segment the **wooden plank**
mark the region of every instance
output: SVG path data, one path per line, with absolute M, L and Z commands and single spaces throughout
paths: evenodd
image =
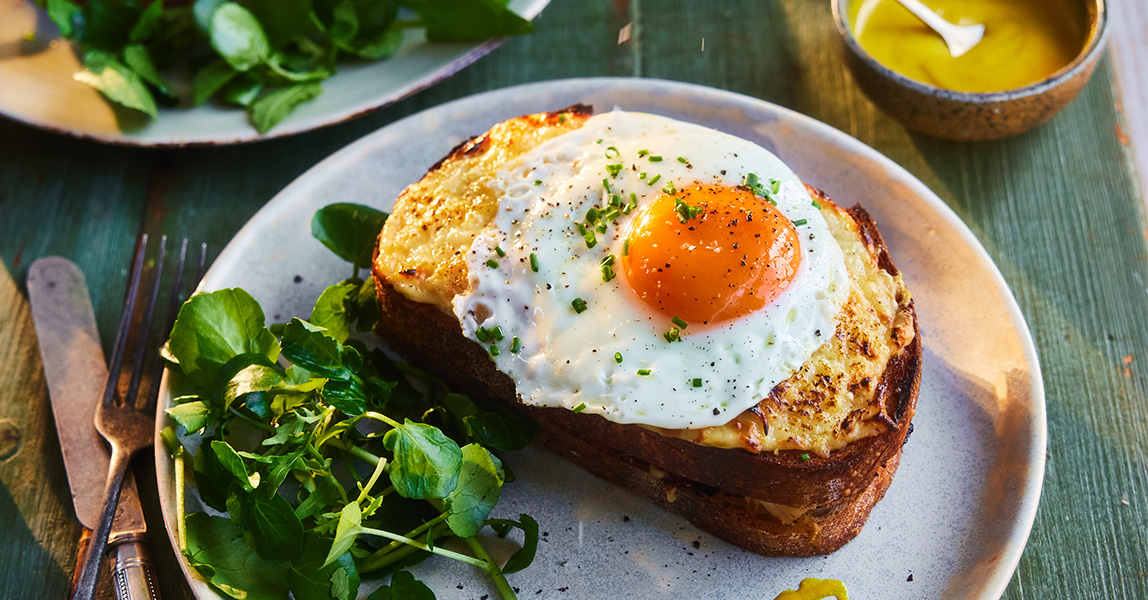
M 1124 124 L 1117 123 L 1119 140 L 1133 148 L 1132 156 L 1138 173 L 1140 188 L 1143 192 L 1148 192 L 1148 110 L 1148 81 L 1144 78 L 1148 71 L 1148 37 L 1144 37 L 1148 29 L 1148 4 L 1140 0 L 1111 0 L 1110 5 L 1111 12 L 1110 31 L 1110 46 L 1120 91 L 1117 105 Z
M 81 530 L 73 509 L 47 396 L 47 392 L 28 305 L 6 269 L 0 263 L 0 339 L 9 341 L 0 348 L 0 425 L 0 532 L 0 588 L 7 598 L 64 598 L 69 592 L 77 542 Z

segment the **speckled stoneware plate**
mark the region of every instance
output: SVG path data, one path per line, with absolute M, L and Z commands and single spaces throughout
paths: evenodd
M 58 38 L 58 29 L 31 0 L 0 0 L 0 115 L 55 132 L 117 144 L 137 146 L 180 146 L 233 144 L 286 136 L 345 121 L 396 101 L 443 80 L 498 47 L 503 39 L 467 44 L 427 44 L 421 32 L 410 32 L 395 57 L 375 63 L 341 64 L 336 75 L 323 82 L 324 91 L 318 98 L 297 108 L 287 119 L 262 136 L 250 125 L 245 111 L 209 104 L 198 107 L 160 109 L 159 119 L 152 121 L 133 111 L 115 108 L 93 89 L 72 79 L 81 66 L 72 45 Z M 550 0 L 511 0 L 510 7 L 522 16 L 533 20 Z M 36 33 L 34 42 L 24 39 L 31 31 Z
M 775 152 L 805 180 L 844 205 L 860 203 L 874 216 L 915 299 L 924 341 L 924 367 L 914 431 L 904 450 L 901 466 L 884 500 L 875 508 L 862 534 L 833 555 L 813 558 L 766 558 L 736 548 L 536 447 L 506 458 L 519 478 L 506 488 L 496 515 L 533 514 L 544 533 L 534 565 L 509 579 L 525 598 L 609 598 L 769 599 L 807 577 L 842 579 L 856 599 L 998 599 L 1020 559 L 1036 512 L 1043 474 L 1046 433 L 1044 397 L 1036 351 L 1013 296 L 985 250 L 958 217 L 920 181 L 874 150 L 821 122 L 762 101 L 705 87 L 643 79 L 580 79 L 532 84 L 469 97 L 416 114 L 365 137 L 312 168 L 264 207 L 225 248 L 202 282 L 205 290 L 242 285 L 261 301 L 270 319 L 307 314 L 320 291 L 346 271 L 346 265 L 309 236 L 312 212 L 328 203 L 353 201 L 389 210 L 396 195 L 459 142 L 507 118 L 584 102 L 606 111 L 615 106 L 699 123 L 752 140 Z M 444 598 L 478 598 L 493 592 L 473 568 L 447 560 L 430 560 L 416 570 Z M 168 458 L 157 451 L 160 493 L 169 532 L 174 531 L 172 467 Z M 196 573 L 186 574 L 200 599 L 218 598 Z

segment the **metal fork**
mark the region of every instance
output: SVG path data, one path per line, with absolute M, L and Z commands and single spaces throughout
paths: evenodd
M 105 491 L 105 502 L 97 528 L 88 547 L 73 600 L 89 600 L 93 598 L 125 474 L 133 454 L 153 444 L 154 414 L 164 362 L 159 358 L 158 348 L 168 336 L 177 315 L 189 240 L 184 239 L 180 248 L 178 261 L 171 286 L 166 319 L 158 336 L 158 345 L 148 345 L 156 303 L 159 296 L 167 243 L 167 236 L 162 236 L 156 258 L 150 294 L 141 322 L 142 330 L 137 333 L 128 390 L 117 400 L 117 390 L 141 281 L 148 238 L 147 234 L 142 234 L 138 241 L 120 323 L 117 332 L 104 397 L 96 412 L 95 426 L 111 447 L 111 456 Z M 137 402 L 148 347 L 152 349 L 153 362 L 148 397 L 142 407 Z M 202 275 L 207 247 L 201 244 L 195 285 Z

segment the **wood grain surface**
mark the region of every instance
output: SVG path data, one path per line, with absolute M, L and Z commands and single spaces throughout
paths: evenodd
M 22 284 L 29 262 L 53 253 L 74 259 L 86 274 L 106 346 L 117 317 L 134 237 L 142 230 L 208 242 L 210 260 L 258 208 L 307 168 L 353 140 L 409 113 L 472 93 L 532 81 L 592 75 L 630 75 L 688 81 L 751 95 L 800 111 L 855 136 L 909 169 L 955 209 L 987 248 L 1011 286 L 1034 334 L 1044 372 L 1049 416 L 1049 453 L 1043 498 L 1029 544 L 1005 596 L 1010 599 L 1148 598 L 1148 226 L 1133 169 L 1110 59 L 1105 59 L 1080 97 L 1051 122 L 1019 137 L 992 143 L 946 143 L 908 132 L 873 106 L 853 83 L 841 60 L 827 2 L 806 0 L 592 0 L 554 0 L 538 19 L 535 35 L 516 39 L 444 83 L 377 113 L 313 133 L 240 147 L 167 150 L 116 148 L 58 136 L 0 120 L 0 348 L 0 596 L 15 599 L 61 598 L 66 594 L 80 528 L 74 520 Z M 153 469 L 143 459 L 137 467 L 142 499 L 148 508 L 164 597 L 177 600 L 191 597 L 160 529 Z M 619 45 L 619 30 L 631 23 L 631 39 Z

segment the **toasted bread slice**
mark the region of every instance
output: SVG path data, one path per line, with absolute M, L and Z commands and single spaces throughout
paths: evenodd
M 528 407 L 518 403 L 513 380 L 495 369 L 485 348 L 463 336 L 460 325 L 449 308 L 453 297 L 467 288 L 465 253 L 498 205 L 483 183 L 499 166 L 555 136 L 580 126 L 592 111 L 580 105 L 565 110 L 512 119 L 457 147 L 419 182 L 405 189 L 381 236 L 373 270 L 382 316 L 378 332 L 401 354 L 469 394 L 518 406 L 541 425 L 543 444 L 586 469 L 686 517 L 698 527 L 755 552 L 773 555 L 805 555 L 831 552 L 854 537 L 890 483 L 909 431 L 919 384 L 921 348 L 912 301 L 872 220 L 861 207 L 842 209 L 817 190 L 809 188 L 847 255 L 854 290 L 835 334 L 798 374 L 777 386 L 767 398 L 726 425 L 702 430 L 670 430 L 614 423 L 596 415 L 576 414 L 564 409 Z

